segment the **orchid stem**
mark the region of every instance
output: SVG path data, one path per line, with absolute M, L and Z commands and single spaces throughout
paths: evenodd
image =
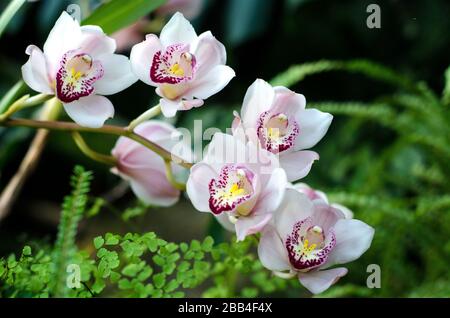
M 104 164 L 114 166 L 117 164 L 117 159 L 112 156 L 107 155 L 99 153 L 91 149 L 87 144 L 80 133 L 75 131 L 73 133 L 72 131 L 72 136 L 76 144 L 80 150 L 84 154 L 88 157 L 94 160 Z
M 149 110 L 143 113 L 135 119 L 131 121 L 127 128 L 128 131 L 132 131 L 140 124 L 160 114 L 161 110 L 161 108 L 159 104 L 149 109 Z
M 31 97 L 29 95 L 25 95 L 20 98 L 13 103 L 4 113 L 0 115 L 0 122 L 5 120 L 12 116 L 15 113 L 23 109 L 34 106 L 39 105 L 53 97 L 51 95 L 43 94 L 39 94 Z
M 81 132 L 88 132 L 113 135 L 126 137 L 139 143 L 154 152 L 165 160 L 171 161 L 188 169 L 192 167 L 193 164 L 182 159 L 158 145 L 143 137 L 131 131 L 129 131 L 124 127 L 109 125 L 105 125 L 100 128 L 95 128 L 83 127 L 71 122 L 37 120 L 25 119 L 0 119 L 0 126 L 11 127 L 19 126 L 33 128 L 39 128 L 51 130 L 74 132 L 74 131 Z
M 185 191 L 186 189 L 186 185 L 182 183 L 176 181 L 172 170 L 171 161 L 167 160 L 164 160 L 165 165 L 166 175 L 167 179 L 173 187 L 181 191 Z

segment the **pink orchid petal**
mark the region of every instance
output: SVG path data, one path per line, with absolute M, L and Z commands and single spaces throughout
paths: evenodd
M 270 270 L 275 271 L 283 271 L 291 269 L 286 249 L 281 239 L 273 226 L 267 225 L 263 231 L 259 242 L 258 249 L 258 253 L 259 259 L 264 267 Z
M 346 268 L 335 268 L 333 269 L 320 271 L 315 271 L 304 273 L 299 273 L 298 277 L 301 284 L 314 294 L 319 294 L 326 290 L 332 285 L 338 281 L 340 277 L 342 277 L 346 275 L 348 271 Z
M 193 42 L 197 39 L 197 35 L 194 29 L 188 20 L 184 18 L 183 14 L 176 12 L 172 17 L 166 25 L 162 28 L 160 35 L 160 39 L 163 46 L 166 47 L 173 44 L 185 43 L 188 44 Z
M 227 86 L 231 79 L 235 77 L 235 73 L 233 69 L 228 66 L 224 65 L 216 65 L 210 69 L 204 76 L 200 77 L 196 77 L 193 83 L 190 84 L 190 89 L 186 93 L 187 95 L 202 99 L 206 99 L 222 90 L 226 86 Z
M 133 71 L 140 80 L 149 85 L 156 86 L 156 84 L 151 81 L 150 76 L 150 70 L 153 60 L 155 53 L 163 49 L 159 39 L 156 35 L 151 34 L 146 36 L 146 40 L 133 46 L 130 55 L 130 59 Z
M 260 115 L 266 111 L 271 107 L 275 97 L 275 92 L 271 85 L 263 80 L 257 79 L 248 89 L 245 95 L 241 111 L 241 116 L 244 123 L 245 128 L 248 129 L 252 128 L 256 130 L 257 125 Z
M 282 239 L 284 240 L 291 234 L 295 224 L 311 216 L 314 210 L 313 202 L 309 200 L 307 196 L 293 189 L 287 188 L 285 194 L 283 201 L 277 211 L 274 213 L 275 217 L 275 225 L 278 232 Z
M 196 46 L 192 50 L 197 60 L 202 62 L 200 63 L 196 71 L 196 77 L 202 77 L 208 73 L 210 69 L 217 65 L 222 65 L 226 63 L 226 51 L 224 45 L 215 38 L 210 31 L 208 31 L 201 34 L 198 38 L 197 43 L 193 44 Z
M 243 217 L 240 217 L 237 221 L 235 225 L 237 238 L 237 241 L 243 241 L 246 236 L 260 232 L 268 223 L 272 219 L 272 214 L 265 214 L 261 215 L 255 215 Z
M 328 130 L 333 118 L 331 114 L 322 112 L 316 109 L 306 109 L 298 113 L 297 120 L 300 128 L 300 132 L 296 139 L 294 148 L 297 150 L 306 149 L 310 148 L 316 145 L 324 136 Z
M 80 27 L 82 33 L 80 41 L 79 49 L 95 58 L 101 55 L 106 54 L 113 54 L 116 49 L 116 43 L 114 39 L 106 35 L 100 27 L 93 25 L 86 25 Z
M 192 203 L 196 209 L 202 212 L 210 212 L 209 201 L 210 196 L 209 189 L 209 184 L 212 179 L 218 177 L 217 172 L 212 169 L 208 164 L 202 163 L 196 163 L 191 169 L 189 178 L 186 185 L 186 190 L 189 197 Z
M 336 236 L 336 245 L 329 255 L 325 268 L 337 264 L 342 264 L 350 262 L 358 258 L 370 247 L 375 231 L 372 227 L 359 220 L 351 219 L 341 219 L 334 225 L 333 229 Z
M 54 94 L 54 93 L 50 85 L 48 69 L 47 68 L 47 62 L 45 57 L 41 50 L 37 46 L 31 45 L 26 48 L 26 53 L 30 56 L 28 61 L 22 66 L 22 75 L 23 79 L 28 86 L 34 90 L 41 93 L 50 94 Z
M 319 159 L 319 155 L 315 152 L 311 151 L 298 151 L 280 155 L 280 162 L 281 166 L 285 169 L 289 181 L 294 181 L 303 178 L 308 174 L 311 169 L 312 165 L 314 161 Z

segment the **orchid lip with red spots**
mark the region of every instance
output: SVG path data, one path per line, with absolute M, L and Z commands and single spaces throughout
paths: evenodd
M 163 116 L 172 117 L 179 111 L 183 111 L 202 106 L 204 100 L 217 93 L 223 89 L 235 75 L 234 71 L 226 65 L 226 51 L 224 46 L 208 31 L 198 35 L 190 23 L 178 11 L 163 28 L 159 37 L 153 34 L 146 35 L 146 40 L 133 46 L 130 56 L 133 70 L 140 80 L 149 85 L 156 87 L 156 92 L 160 97 L 160 103 Z
M 241 118 L 238 114 L 233 124 L 233 134 L 244 134 L 250 140 L 256 141 L 265 149 L 279 156 L 280 164 L 286 171 L 289 181 L 296 181 L 306 176 L 309 172 L 314 161 L 319 159 L 319 155 L 315 151 L 304 150 L 311 148 L 325 135 L 332 121 L 332 115 L 315 109 L 305 109 L 306 101 L 304 96 L 296 93 L 284 87 L 273 87 L 263 80 L 257 79 L 248 89 L 241 108 Z
M 26 51 L 29 56 L 28 61 L 22 67 L 22 76 L 26 84 L 38 92 L 56 96 L 62 103 L 67 114 L 78 124 L 85 127 L 98 128 L 102 126 L 106 120 L 114 116 L 114 108 L 109 99 L 103 96 L 114 94 L 128 87 L 138 80 L 131 70 L 131 64 L 128 58 L 122 55 L 114 54 L 116 47 L 115 41 L 104 33 L 100 27 L 90 25 L 80 26 L 78 21 L 74 20 L 67 12 L 63 11 L 49 34 L 42 51 L 37 47 L 31 44 Z

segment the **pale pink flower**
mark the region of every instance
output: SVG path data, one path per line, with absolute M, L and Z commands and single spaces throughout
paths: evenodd
M 279 156 L 280 164 L 286 171 L 289 181 L 297 180 L 306 176 L 309 172 L 314 161 L 320 158 L 316 152 L 304 150 L 312 147 L 321 140 L 327 131 L 333 118 L 331 114 L 322 112 L 316 109 L 305 109 L 305 97 L 284 87 L 273 87 L 268 83 L 258 78 L 248 89 L 244 99 L 241 111 L 241 117 L 237 114 L 232 126 L 235 133 L 244 132 L 248 138 L 258 143 L 265 149 Z
M 201 212 L 210 212 L 214 214 L 222 225 L 229 230 L 236 231 L 238 240 L 243 240 L 246 236 L 260 231 L 271 219 L 274 212 L 282 200 L 287 183 L 286 175 L 283 169 L 279 168 L 277 158 L 271 153 L 257 147 L 250 142 L 246 144 L 231 135 L 220 133 L 216 133 L 208 147 L 207 153 L 202 161 L 193 166 L 187 183 L 187 193 L 194 207 Z
M 54 95 L 62 102 L 67 113 L 75 122 L 82 126 L 96 128 L 101 127 L 107 119 L 114 116 L 114 108 L 109 99 L 100 95 L 111 95 L 123 90 L 138 80 L 131 70 L 131 66 L 129 60 L 126 56 L 114 54 L 116 47 L 115 41 L 104 34 L 101 28 L 97 26 L 82 26 L 68 14 L 64 11 L 56 22 L 44 45 L 43 51 L 33 45 L 27 47 L 26 52 L 30 57 L 26 64 L 22 68 L 22 75 L 26 84 L 36 91 L 46 94 Z
M 162 113 L 167 117 L 173 117 L 178 110 L 186 110 L 203 105 L 203 101 L 223 89 L 235 75 L 234 71 L 226 65 L 226 52 L 224 46 L 208 31 L 203 33 L 198 36 L 192 26 L 181 13 L 176 13 L 163 28 L 159 38 L 153 34 L 147 35 L 145 41 L 135 45 L 132 49 L 130 57 L 133 70 L 140 80 L 149 85 L 156 87 L 156 93 L 161 97 L 160 102 Z
M 344 214 L 339 210 L 323 202 L 313 202 L 305 195 L 293 189 L 287 189 L 282 203 L 275 213 L 273 224 L 266 226 L 262 233 L 258 248 L 258 254 L 263 266 L 271 270 L 277 275 L 285 278 L 297 276 L 302 285 L 315 294 L 323 292 L 348 272 L 345 267 L 329 268 L 335 265 L 347 263 L 357 259 L 370 247 L 374 233 L 374 229 L 360 220 L 346 219 Z
M 145 203 L 160 206 L 169 206 L 175 204 L 178 200 L 180 195 L 180 191 L 173 187 L 167 179 L 165 169 L 164 160 L 158 155 L 149 149 L 134 141 L 125 137 L 120 137 L 112 151 L 113 156 L 117 159 L 117 165 L 112 171 L 130 182 L 131 187 L 136 196 Z M 147 121 L 137 126 L 133 132 L 140 135 L 162 147 L 168 151 L 173 151 L 176 145 L 178 151 L 177 155 L 187 161 L 192 161 L 192 154 L 191 150 L 187 145 L 185 146 L 178 141 L 179 133 L 174 127 L 169 124 L 159 121 Z M 183 169 L 177 165 L 172 163 L 172 170 L 175 177 L 182 177 Z
M 329 203 L 327 195 L 323 192 L 319 190 L 314 189 L 305 183 L 297 183 L 295 184 L 290 186 L 300 192 L 308 196 L 309 199 L 315 202 L 323 202 L 327 204 L 329 204 L 333 207 L 340 210 L 342 212 L 343 212 L 346 218 L 349 219 L 353 218 L 353 212 L 348 208 L 340 204 L 334 203 Z

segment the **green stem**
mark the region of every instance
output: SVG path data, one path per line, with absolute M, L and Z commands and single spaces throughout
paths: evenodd
M 160 114 L 161 110 L 161 108 L 159 104 L 158 104 L 140 115 L 140 116 L 135 119 L 131 121 L 127 128 L 127 130 L 132 131 L 140 124 Z
M 12 0 L 2 13 L 0 17 L 0 38 L 8 24 L 20 8 L 26 1 L 27 0 Z
M 13 103 L 4 113 L 0 115 L 0 122 L 5 120 L 12 116 L 15 113 L 23 109 L 34 106 L 39 105 L 53 97 L 52 96 L 52 95 L 43 94 L 39 94 L 31 97 L 29 95 L 25 95 L 20 98 Z
M 171 161 L 167 160 L 164 160 L 165 166 L 166 176 L 171 185 L 175 188 L 181 191 L 185 191 L 186 189 L 186 185 L 183 183 L 177 182 L 173 174 L 172 168 L 171 165 Z
M 83 127 L 71 122 L 49 121 L 24 119 L 12 119 L 0 120 L 0 126 L 11 127 L 15 127 L 20 126 L 24 127 L 37 128 L 52 130 L 73 132 L 74 131 L 107 134 L 126 137 L 137 142 L 156 153 L 165 160 L 169 160 L 188 169 L 192 167 L 193 164 L 184 160 L 145 138 L 123 127 L 109 125 L 105 125 L 100 128 L 95 128 Z
M 73 133 L 72 131 L 72 136 L 76 144 L 80 150 L 82 152 L 88 157 L 94 160 L 107 165 L 115 166 L 117 163 L 117 161 L 115 157 L 103 154 L 101 154 L 91 149 L 87 144 L 79 132 L 74 131 Z

